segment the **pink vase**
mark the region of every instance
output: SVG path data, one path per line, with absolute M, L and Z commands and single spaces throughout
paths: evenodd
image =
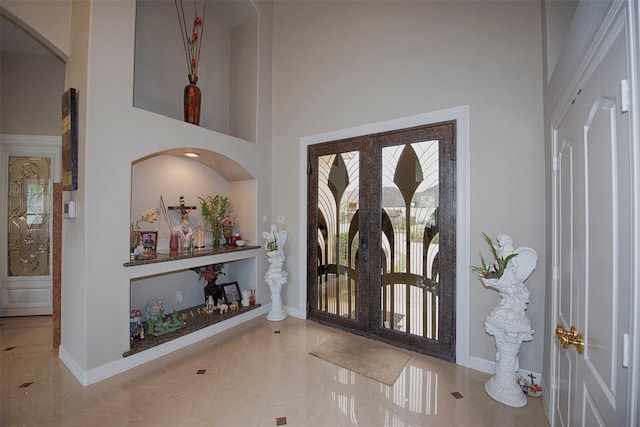
M 173 252 L 178 251 L 179 245 L 179 237 L 177 234 L 173 234 L 173 232 L 170 237 L 169 248 L 171 252 Z

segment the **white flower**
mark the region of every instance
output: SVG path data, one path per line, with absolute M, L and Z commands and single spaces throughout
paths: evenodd
M 146 222 L 151 223 L 155 222 L 159 217 L 159 210 L 157 209 L 150 209 L 143 212 L 142 212 L 141 216 L 141 220 Z
M 139 222 L 141 221 L 151 223 L 153 223 L 158 220 L 159 216 L 159 212 L 160 213 L 158 208 L 155 209 L 149 209 L 141 213 L 140 217 L 141 218 L 136 221 L 136 229 L 140 228 L 139 227 Z

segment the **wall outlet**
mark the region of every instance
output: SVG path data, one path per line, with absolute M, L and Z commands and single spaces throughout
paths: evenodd
M 265 224 L 268 222 L 268 218 L 265 214 L 263 217 L 262 215 L 262 223 Z
M 285 224 L 285 216 L 276 216 L 276 223 L 279 224 Z
M 182 303 L 183 295 L 182 296 L 182 291 L 177 291 L 176 294 L 176 299 L 177 303 Z

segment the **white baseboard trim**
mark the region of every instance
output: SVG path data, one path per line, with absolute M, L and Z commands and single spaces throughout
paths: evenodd
M 284 310 L 289 316 L 300 319 L 306 319 L 306 315 L 303 315 L 301 311 L 295 308 L 284 306 L 283 308 Z
M 58 357 L 71 372 L 82 385 L 88 385 L 86 382 L 86 371 L 84 371 L 61 345 L 58 350 Z
M 198 342 L 268 313 L 272 304 L 267 304 L 219 323 L 214 324 L 144 351 L 114 361 L 87 371 L 82 370 L 73 358 L 61 346 L 59 350 L 59 357 L 83 386 L 88 386 L 146 363 Z
M 482 372 L 487 373 L 492 375 L 495 374 L 495 368 L 496 364 L 495 361 L 491 361 L 472 356 L 471 355 L 469 359 L 470 363 L 469 368 Z M 524 369 L 520 369 L 518 372 L 518 375 L 529 380 L 528 374 L 533 374 L 538 381 L 537 382 L 542 388 L 542 377 L 540 373 Z

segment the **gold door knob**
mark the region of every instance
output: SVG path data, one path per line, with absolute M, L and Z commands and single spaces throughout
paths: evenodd
M 571 345 L 575 345 L 577 350 L 579 354 L 582 354 L 584 350 L 584 340 L 582 334 L 578 333 L 575 326 L 571 326 L 570 330 L 565 330 L 562 324 L 557 324 L 555 331 L 556 335 L 563 349 L 567 349 Z

